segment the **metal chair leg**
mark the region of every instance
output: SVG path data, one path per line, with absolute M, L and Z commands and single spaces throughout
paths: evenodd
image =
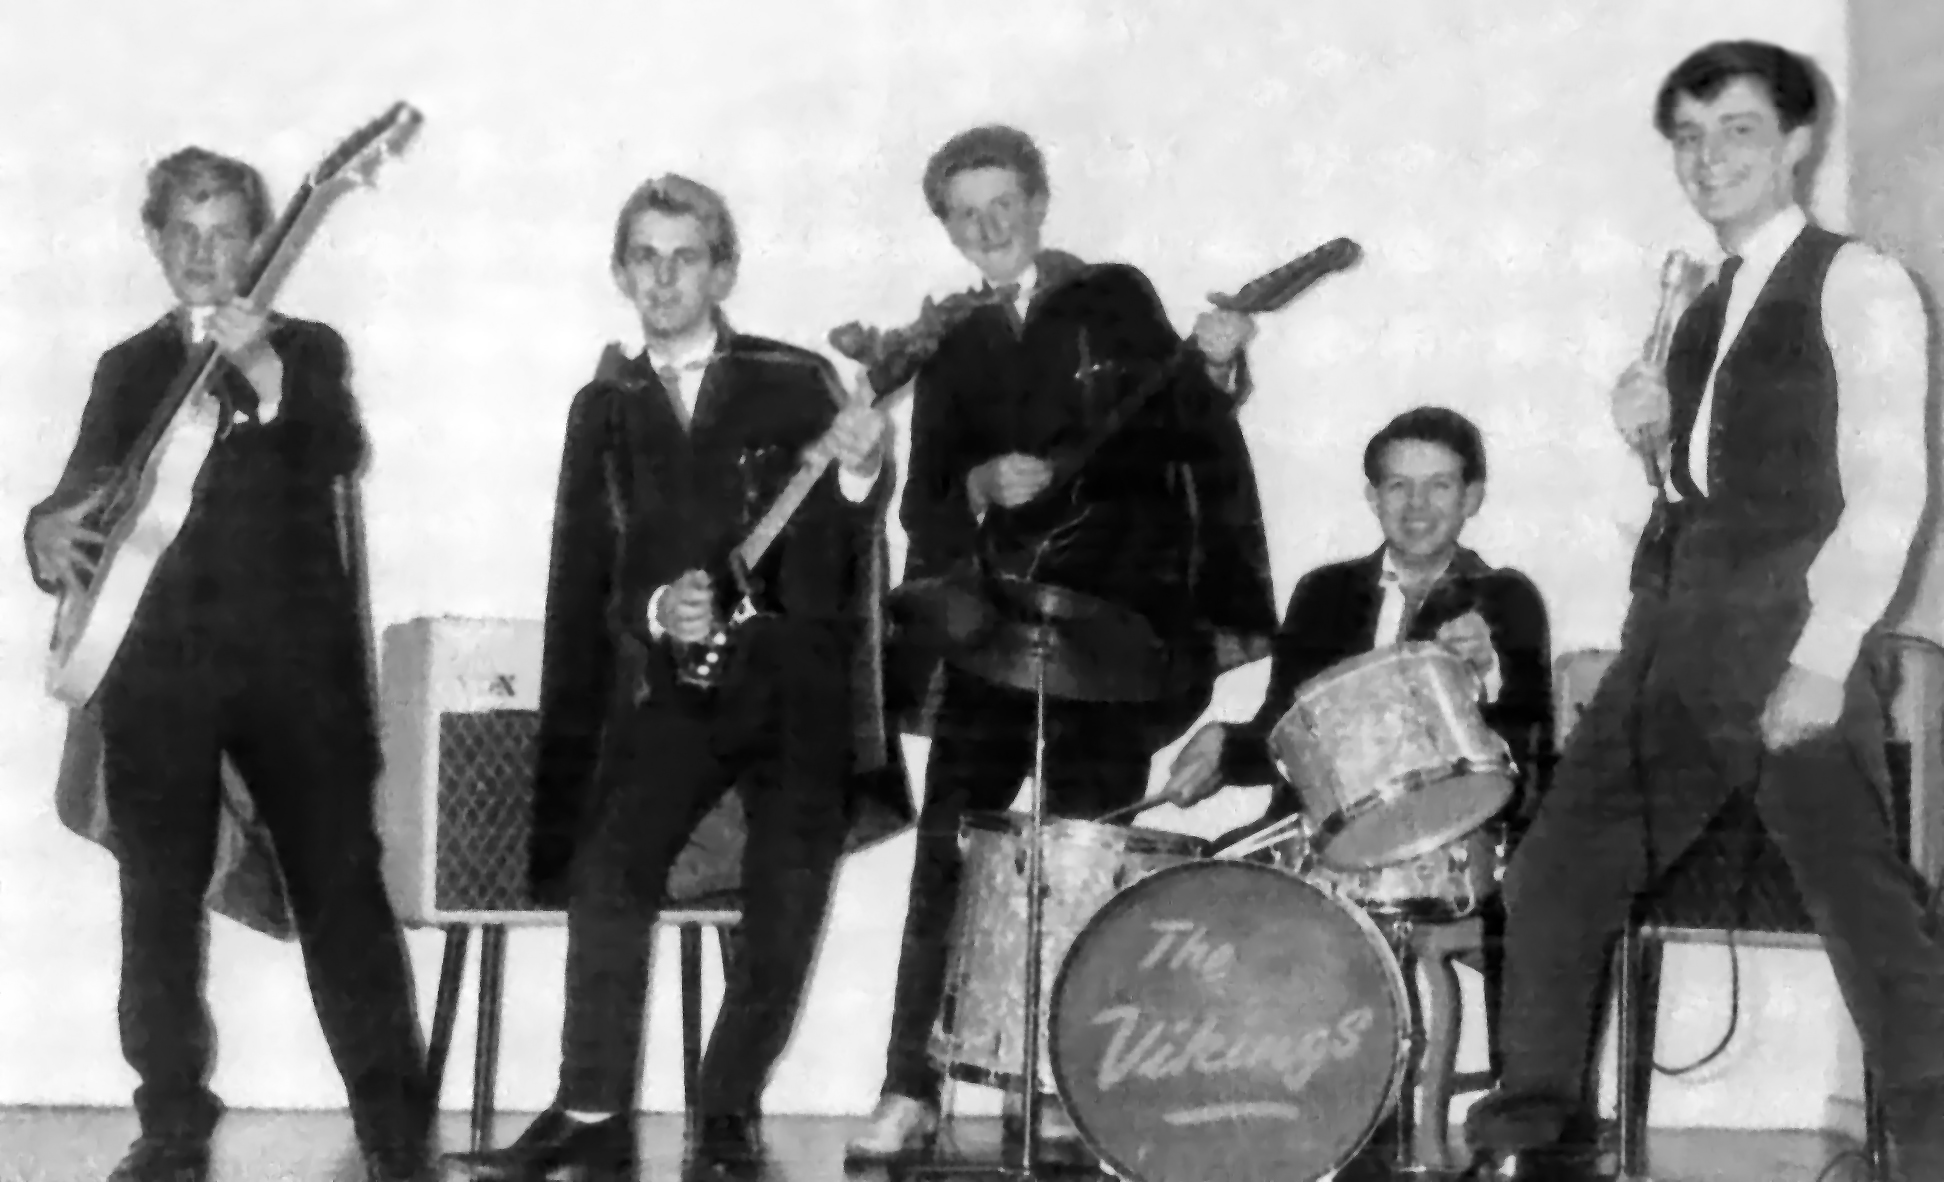
M 701 925 L 683 922 L 678 929 L 680 956 L 682 1047 L 685 1126 L 693 1138 L 699 1117 L 697 1103 L 700 1085 L 701 997 Z
M 485 925 L 482 929 L 480 978 L 471 1139 L 471 1147 L 475 1152 L 487 1147 L 494 1115 L 496 1074 L 501 1019 L 506 930 L 503 925 Z
M 431 1092 L 429 1101 L 435 1112 L 442 1092 L 463 978 L 471 931 L 469 925 L 458 924 L 447 927 L 431 1033 L 427 1048 L 427 1073 Z
M 1617 1056 L 1617 1115 L 1620 1127 L 1619 1172 L 1624 1177 L 1645 1178 L 1648 1167 L 1647 1141 L 1662 955 L 1660 941 L 1630 923 L 1621 936 L 1618 971 Z
M 1890 1154 L 1882 1097 L 1875 1073 L 1866 1067 L 1863 1082 L 1863 1096 L 1866 1126 L 1864 1150 L 1867 1160 L 1869 1176 L 1873 1182 L 1892 1182 Z

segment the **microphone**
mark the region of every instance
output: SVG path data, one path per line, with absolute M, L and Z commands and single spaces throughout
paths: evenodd
M 1641 363 L 1651 371 L 1664 373 L 1674 332 L 1682 314 L 1693 297 L 1702 268 L 1683 250 L 1676 248 L 1668 252 L 1662 265 L 1660 279 L 1661 297 L 1653 325 L 1643 345 Z M 1635 430 L 1628 440 L 1641 460 L 1649 482 L 1664 494 L 1667 480 L 1661 453 L 1665 441 L 1650 431 Z

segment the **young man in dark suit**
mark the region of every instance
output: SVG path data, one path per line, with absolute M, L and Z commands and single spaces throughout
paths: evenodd
M 856 595 L 880 527 L 884 416 L 864 405 L 845 405 L 832 367 L 814 352 L 734 331 L 719 310 L 735 284 L 740 252 L 726 203 L 709 187 L 672 174 L 642 184 L 616 218 L 612 278 L 640 316 L 646 349 L 577 394 L 568 418 L 546 605 L 532 873 L 537 895 L 567 904 L 569 935 L 562 1069 L 555 1104 L 507 1148 L 453 1158 L 479 1176 L 521 1179 L 576 1165 L 600 1177 L 633 1178 L 638 1158 L 634 1116 L 652 933 L 670 868 L 698 823 L 732 784 L 742 793 L 748 818 L 741 879 L 744 916 L 721 1010 L 702 1066 L 696 1165 L 738 1167 L 759 1157 L 760 1095 L 795 1023 L 846 836 Z M 723 622 L 733 549 L 805 459 L 834 460 L 753 574 L 771 611 L 739 629 L 717 689 L 701 693 L 678 677 L 683 647 L 706 642 Z
M 1576 725 L 1545 801 L 1503 884 L 1507 910 L 1502 1088 L 1476 1105 L 1467 1120 L 1476 1177 L 1589 1178 L 1596 1123 L 1581 1101 L 1607 952 L 1637 896 L 1686 851 L 1735 793 L 1749 793 L 1814 919 L 1871 1067 L 1878 1073 L 1900 1175 L 1915 1182 L 1944 1177 L 1944 942 L 1917 873 L 1900 857 L 1887 800 L 1886 717 L 1868 646 L 1899 583 L 1926 497 L 1927 320 L 1910 276 L 1875 250 L 1810 224 L 1796 199 L 1802 163 L 1813 157 L 1820 89 L 1810 64 L 1773 44 L 1729 41 L 1698 49 L 1663 80 L 1652 117 L 1670 145 L 1678 181 L 1727 254 L 1719 275 L 1680 318 L 1663 368 L 1633 365 L 1614 390 L 1613 416 L 1655 472 L 1661 495 L 1637 549 L 1620 651 Z
M 103 739 L 102 784 L 120 865 L 124 936 L 120 1011 L 123 1052 L 141 1080 L 134 1099 L 142 1134 L 110 1182 L 195 1182 L 208 1176 L 211 1134 L 223 1109 L 209 1089 L 215 1035 L 204 997 L 207 937 L 204 898 L 215 860 L 222 757 L 239 770 L 276 850 L 323 1030 L 346 1086 L 358 1139 L 375 1179 L 413 1179 L 426 1168 L 430 1097 L 404 945 L 382 884 L 371 794 L 379 763 L 360 591 L 341 542 L 338 485 L 356 474 L 366 445 L 348 388 L 346 344 L 325 325 L 269 314 L 237 298 L 254 245 L 272 219 L 262 178 L 244 163 L 189 147 L 152 169 L 142 221 L 178 307 L 102 356 L 72 454 L 54 493 L 31 512 L 26 534 L 34 576 L 44 589 L 76 592 L 89 580 L 102 537 L 92 513 L 197 343 L 212 340 L 220 358 L 211 386 L 180 413 L 216 428 L 187 523 L 157 565 L 109 673 L 92 700 Z
M 1515 840 L 1537 784 L 1532 772 L 1550 746 L 1552 719 L 1549 624 L 1543 600 L 1531 582 L 1514 568 L 1494 568 L 1459 542 L 1463 529 L 1484 503 L 1487 469 L 1483 439 L 1471 421 L 1448 409 L 1424 406 L 1399 415 L 1374 435 L 1365 449 L 1366 496 L 1386 540 L 1377 552 L 1314 569 L 1299 581 L 1274 644 L 1269 684 L 1262 706 L 1248 723 L 1207 723 L 1178 754 L 1161 797 L 1184 808 L 1194 805 L 1226 785 L 1277 784 L 1264 818 L 1225 837 L 1236 840 L 1301 811 L 1301 801 L 1273 762 L 1269 738 L 1304 685 L 1350 659 L 1393 644 L 1437 640 L 1463 656 L 1478 675 L 1482 720 L 1504 740 L 1520 768 L 1525 799 L 1515 799 L 1502 814 Z M 1386 1178 L 1395 1149 L 1395 1118 L 1386 1120 L 1360 1154 L 1337 1173 L 1347 1181 Z M 1482 966 L 1495 987 L 1493 957 Z
M 1380 549 L 1364 557 L 1319 567 L 1299 580 L 1274 643 L 1269 686 L 1255 718 L 1245 724 L 1209 723 L 1178 753 L 1163 795 L 1186 808 L 1226 785 L 1279 784 L 1267 820 L 1290 815 L 1300 807 L 1292 789 L 1279 780 L 1267 741 L 1303 685 L 1348 659 L 1400 642 L 1437 640 L 1463 654 L 1481 676 L 1483 719 L 1522 761 L 1549 747 L 1552 709 L 1548 618 L 1537 588 L 1517 570 L 1493 567 L 1460 543 L 1461 531 L 1483 504 L 1487 473 L 1483 439 L 1471 421 L 1445 408 L 1423 407 L 1400 414 L 1372 437 L 1365 451 L 1366 497 L 1386 539 Z
M 1047 712 L 1047 808 L 1052 815 L 1087 818 L 1141 798 L 1153 756 L 1205 709 L 1217 674 L 1264 654 L 1275 616 L 1255 475 L 1233 410 L 1247 383 L 1241 352 L 1254 326 L 1237 312 L 1205 312 L 1185 346 L 1142 272 L 1125 264 L 1091 264 L 1040 245 L 1050 192 L 1044 160 L 1029 136 L 1009 127 L 986 126 L 956 135 L 932 156 L 923 179 L 924 196 L 954 245 L 985 280 L 989 301 L 948 331 L 917 373 L 909 476 L 900 516 L 909 536 L 906 582 L 967 571 L 977 564 L 1107 601 L 1142 617 L 1169 654 L 1172 673 L 1165 700 L 1135 704 L 1049 700 Z M 943 990 L 961 864 L 958 829 L 964 811 L 1005 809 L 1034 765 L 1034 695 L 987 682 L 948 663 L 943 669 L 880 1104 L 848 1152 L 853 1160 L 889 1160 L 925 1150 L 936 1135 L 941 1078 L 926 1048 Z M 1110 409 L 1155 381 L 1161 390 L 1093 453 L 1072 482 L 1058 483 L 1053 456 L 1099 430 Z

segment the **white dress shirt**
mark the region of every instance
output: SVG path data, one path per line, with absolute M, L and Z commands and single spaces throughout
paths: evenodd
M 692 421 L 695 407 L 706 372 L 720 345 L 719 330 L 675 345 L 666 351 L 658 350 L 651 345 L 643 349 L 643 357 L 656 371 L 669 395 L 678 400 L 680 415 L 685 427 Z M 882 469 L 882 462 L 868 474 L 857 475 L 838 465 L 838 486 L 843 496 L 853 504 L 862 503 L 871 493 Z M 664 584 L 651 595 L 647 608 L 650 635 L 659 639 L 664 631 L 658 617 L 659 604 L 668 587 Z
M 204 343 L 209 337 L 209 324 L 217 309 L 210 305 L 184 306 L 189 341 L 192 346 Z M 280 391 L 267 395 L 251 381 L 250 386 L 258 395 L 257 419 L 259 423 L 267 424 L 275 419 L 280 409 Z M 239 425 L 247 421 L 247 416 L 239 410 L 233 412 L 233 422 Z
M 1409 623 L 1406 618 L 1407 597 L 1401 584 L 1401 575 L 1396 565 L 1392 551 L 1386 548 L 1383 555 L 1380 582 L 1382 597 L 1378 619 L 1373 635 L 1372 650 L 1403 643 Z M 1495 701 L 1501 687 L 1501 673 L 1497 654 L 1494 647 L 1492 663 L 1481 679 L 1482 698 L 1486 701 Z M 1448 559 L 1446 565 L 1424 584 L 1427 593 L 1449 571 Z
M 1848 676 L 1866 632 L 1883 614 L 1902 577 L 1927 493 L 1926 403 L 1928 383 L 1927 322 L 1915 285 L 1901 265 L 1854 241 L 1840 248 L 1827 274 L 1822 294 L 1823 332 L 1831 351 L 1838 386 L 1837 462 L 1844 507 L 1836 527 L 1807 572 L 1810 618 L 1790 657 L 1791 664 L 1842 681 Z M 1742 245 L 1742 266 L 1733 279 L 1721 341 L 1707 381 L 1689 449 L 1690 474 L 1699 489 L 1707 491 L 1707 456 L 1717 372 L 1762 287 L 1808 222 L 1800 207 L 1791 207 L 1760 228 Z

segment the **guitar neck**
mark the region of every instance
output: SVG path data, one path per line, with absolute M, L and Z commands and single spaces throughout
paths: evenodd
M 833 461 L 829 458 L 807 459 L 802 462 L 785 487 L 749 534 L 732 552 L 743 570 L 753 570 L 777 539 Z M 873 409 L 882 409 L 901 397 L 910 387 L 904 386 L 875 400 Z
M 1047 486 L 1049 491 L 1075 476 L 1096 451 L 1107 442 L 1133 418 L 1149 400 L 1172 380 L 1179 366 L 1195 350 L 1184 344 L 1158 366 L 1132 394 L 1114 404 L 1093 430 L 1073 446 L 1057 449 L 1051 458 L 1052 474 Z

